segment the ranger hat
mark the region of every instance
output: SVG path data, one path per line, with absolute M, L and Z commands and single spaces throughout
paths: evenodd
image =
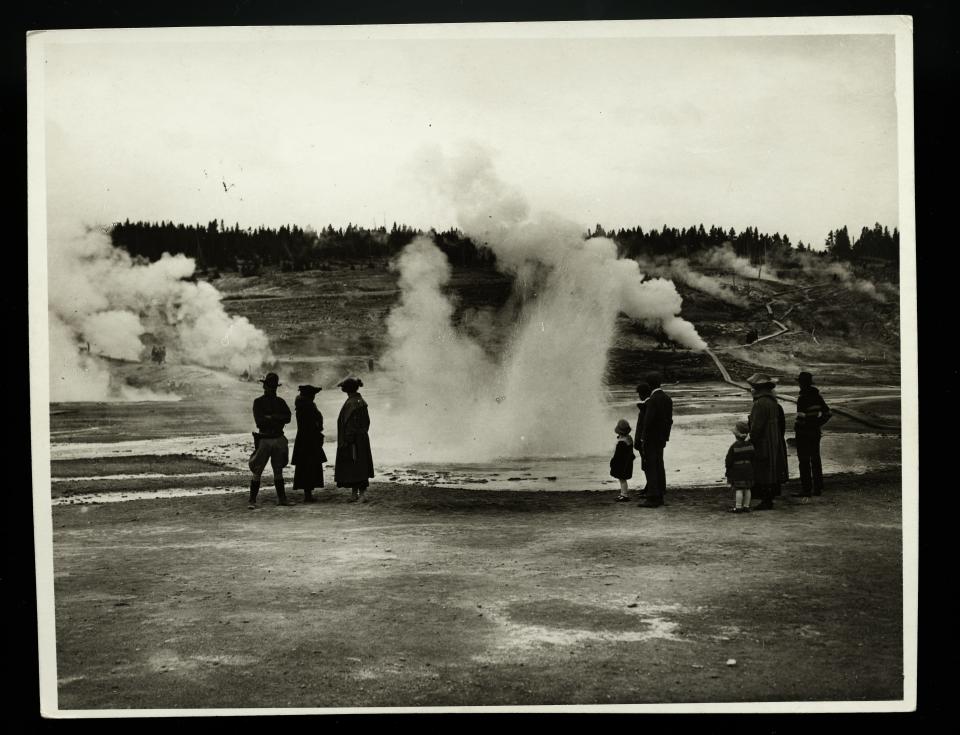
M 762 373 L 755 373 L 745 380 L 746 382 L 752 386 L 776 385 L 777 379 Z
M 279 378 L 277 374 L 272 372 L 268 372 L 260 381 L 264 386 L 268 386 L 277 387 L 281 385 Z

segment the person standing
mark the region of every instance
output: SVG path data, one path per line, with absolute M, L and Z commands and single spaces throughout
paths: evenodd
M 610 475 L 620 481 L 620 491 L 615 501 L 620 502 L 626 502 L 630 500 L 628 493 L 628 480 L 632 478 L 634 459 L 634 445 L 631 435 L 631 427 L 625 419 L 620 419 L 615 426 L 615 431 L 617 438 L 614 454 L 610 461 Z
M 773 510 L 773 499 L 780 494 L 780 487 L 786 476 L 786 462 L 785 445 L 783 433 L 785 425 L 782 409 L 774 393 L 776 380 L 764 374 L 757 373 L 746 379 L 752 388 L 753 404 L 749 418 L 749 428 L 750 438 L 754 448 L 754 468 L 755 494 L 762 500 L 755 510 Z
M 829 408 L 813 383 L 813 377 L 811 373 L 804 371 L 799 373 L 797 380 L 800 390 L 797 400 L 797 414 L 794 428 L 802 492 L 794 494 L 799 497 L 820 496 L 824 487 L 820 446 L 822 434 L 821 427 L 832 417 Z
M 660 375 L 653 373 L 645 381 L 651 390 L 649 398 L 645 401 L 643 409 L 643 424 L 640 433 L 643 460 L 647 482 L 644 502 L 639 507 L 655 508 L 663 505 L 663 498 L 666 491 L 664 457 L 665 445 L 669 440 L 672 423 L 672 401 L 662 389 Z
M 738 513 L 745 513 L 750 512 L 751 494 L 754 483 L 754 449 L 750 441 L 748 421 L 738 421 L 734 428 L 735 442 L 729 447 L 725 460 L 725 475 L 728 482 L 735 491 L 735 505 L 729 512 Z
M 359 378 L 349 377 L 337 384 L 348 395 L 339 414 L 337 424 L 337 450 L 335 466 L 335 480 L 337 487 L 350 487 L 353 491 L 349 502 L 366 502 L 365 493 L 368 487 L 370 478 L 374 477 L 374 472 L 371 448 L 368 434 L 370 421 L 367 404 L 357 390 L 364 385 Z
M 271 464 L 277 496 L 277 505 L 283 506 L 295 505 L 286 498 L 284 487 L 283 468 L 288 464 L 289 456 L 288 444 L 282 429 L 291 419 L 291 412 L 285 401 L 277 395 L 277 388 L 281 385 L 277 374 L 270 372 L 260 381 L 263 386 L 264 394 L 253 401 L 253 413 L 258 432 L 254 433 L 255 449 L 249 461 L 249 467 L 253 476 L 251 480 L 248 507 L 255 510 L 262 473 L 267 463 Z
M 300 385 L 299 394 L 295 400 L 295 411 L 297 423 L 297 429 L 291 463 L 295 466 L 293 489 L 303 489 L 305 503 L 314 503 L 313 489 L 324 486 L 323 475 L 323 463 L 328 460 L 324 450 L 323 417 L 314 401 L 315 395 L 323 389 L 310 385 Z
M 640 457 L 640 464 L 646 481 L 646 463 L 644 459 L 641 437 L 646 407 L 646 402 L 649 398 L 651 393 L 650 386 L 645 382 L 640 382 L 636 388 L 639 399 L 637 403 L 638 413 L 638 417 L 636 425 L 637 431 L 635 442 L 635 448 Z M 638 497 L 645 497 L 646 493 L 646 486 L 637 492 Z

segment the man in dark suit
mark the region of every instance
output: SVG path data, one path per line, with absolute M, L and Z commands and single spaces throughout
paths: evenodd
M 672 424 L 672 401 L 662 389 L 660 375 L 653 373 L 645 379 L 652 392 L 644 404 L 643 423 L 639 432 L 647 481 L 646 490 L 646 500 L 639 507 L 655 508 L 662 506 L 665 489 L 665 471 L 663 453 L 670 436 Z
M 820 452 L 821 428 L 831 417 L 831 413 L 825 401 L 813 383 L 813 375 L 805 371 L 798 374 L 800 390 L 797 400 L 797 413 L 795 425 L 796 444 L 802 491 L 794 494 L 799 497 L 821 496 L 824 485 Z
M 646 478 L 646 463 L 644 457 L 642 442 L 642 431 L 644 423 L 644 416 L 646 408 L 646 401 L 650 396 L 651 390 L 649 386 L 646 382 L 642 382 L 637 385 L 637 391 L 639 400 L 637 404 L 639 411 L 636 425 L 635 448 L 640 456 L 641 462 L 641 469 L 644 470 Z M 645 487 L 638 492 L 639 497 L 646 497 L 646 489 Z

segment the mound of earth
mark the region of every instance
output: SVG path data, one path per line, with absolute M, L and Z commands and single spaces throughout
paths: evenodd
M 111 375 L 114 380 L 120 381 L 133 388 L 171 397 L 175 396 L 182 398 L 196 395 L 231 394 L 243 389 L 253 378 L 245 380 L 224 371 L 190 364 L 109 361 L 111 366 Z

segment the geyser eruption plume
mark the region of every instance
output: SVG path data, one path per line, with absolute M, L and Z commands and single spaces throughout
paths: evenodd
M 258 370 L 262 363 L 272 359 L 266 335 L 243 317 L 231 317 L 224 311 L 219 293 L 210 283 L 186 281 L 194 273 L 195 261 L 184 256 L 163 255 L 156 263 L 139 263 L 124 251 L 113 247 L 107 235 L 99 230 L 55 230 L 49 235 L 49 312 L 51 401 L 100 400 L 151 400 L 161 395 L 113 381 L 106 358 L 133 361 L 142 361 L 146 349 L 143 340 L 148 334 L 167 348 L 167 361 L 191 363 L 238 373 Z
M 533 221 L 526 216 L 529 209 L 521 194 L 502 182 L 494 170 L 490 155 L 481 146 L 466 147 L 460 156 L 449 160 L 442 157 L 436 162 L 439 190 L 452 198 L 457 210 L 458 223 L 475 241 L 484 243 L 494 251 L 499 269 L 514 274 L 519 288 L 530 294 L 557 296 L 565 294 L 573 300 L 581 299 L 580 311 L 592 302 L 613 313 L 621 311 L 652 326 L 658 326 L 675 342 L 692 349 L 704 349 L 706 345 L 692 325 L 679 317 L 682 301 L 672 282 L 661 279 L 645 281 L 635 262 L 617 259 L 615 242 L 605 237 L 583 239 L 581 226 L 546 212 Z
M 500 269 L 513 275 L 521 310 L 502 354 L 493 359 L 450 321 L 455 308 L 441 290 L 450 278 L 450 263 L 428 238 L 417 238 L 397 260 L 402 296 L 388 320 L 390 346 L 383 361 L 400 388 L 400 411 L 385 420 L 394 436 L 401 432 L 414 445 L 417 458 L 479 460 L 508 456 L 574 455 L 603 451 L 612 429 L 606 426 L 604 400 L 607 353 L 614 340 L 617 314 L 621 312 L 663 332 L 681 345 L 695 350 L 707 347 L 692 325 L 680 317 L 681 299 L 672 282 L 662 279 L 645 280 L 636 262 L 617 258 L 615 243 L 605 237 L 583 239 L 581 226 L 548 214 L 529 220 L 525 200 L 500 182 L 482 151 L 472 150 L 453 161 L 439 160 L 440 187 L 457 204 L 459 224 L 469 236 L 493 249 Z
M 490 382 L 494 367 L 487 359 L 481 346 L 456 330 L 452 321 L 454 306 L 441 290 L 450 280 L 451 268 L 447 258 L 428 237 L 420 236 L 407 246 L 394 265 L 400 272 L 401 299 L 388 316 L 387 323 L 390 349 L 383 361 L 400 384 L 406 402 L 420 409 L 421 418 L 429 419 L 429 426 L 418 420 L 414 427 L 404 426 L 401 431 L 413 430 L 421 441 L 445 441 L 465 428 L 459 425 L 461 413 L 478 411 L 478 404 L 487 403 L 476 387 Z M 450 412 L 446 407 L 457 401 L 457 412 Z

